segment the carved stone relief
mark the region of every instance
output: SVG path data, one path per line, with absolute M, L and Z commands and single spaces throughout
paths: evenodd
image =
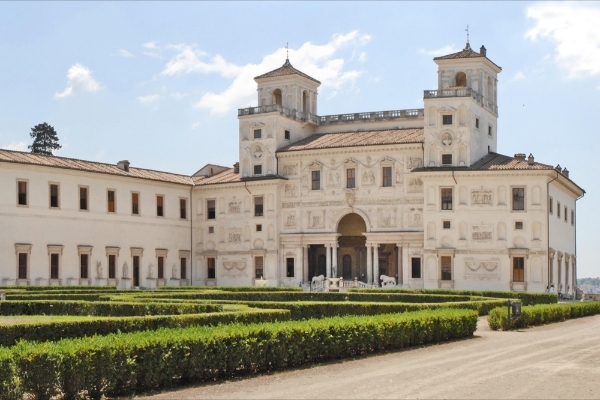
M 231 243 L 240 243 L 242 239 L 242 233 L 240 229 L 229 229 L 228 234 L 228 242 Z
M 311 229 L 321 229 L 325 227 L 325 210 L 320 210 L 322 211 L 308 211 L 308 228 Z
M 362 177 L 362 181 L 363 185 L 374 185 L 376 180 L 375 175 L 372 169 L 368 169 L 366 170 L 365 170 Z
M 423 166 L 423 162 L 422 158 L 414 157 L 407 157 L 407 167 L 410 171 L 411 170 L 415 168 L 419 168 Z
M 297 188 L 295 184 L 289 183 L 287 184 L 285 184 L 285 189 L 284 193 L 285 197 L 296 197 L 297 195 Z
M 397 209 L 395 208 L 391 209 L 379 208 L 378 207 L 377 214 L 378 227 L 382 228 L 397 227 Z
M 493 242 L 493 224 L 479 224 L 477 225 L 472 225 L 472 240 L 476 242 Z
M 240 200 L 238 200 L 234 197 L 228 204 L 228 213 L 231 214 L 237 214 L 241 213 L 241 206 L 242 204 Z
M 330 171 L 328 175 L 328 180 L 329 186 L 338 187 L 340 184 L 340 172 L 338 171 Z
M 296 214 L 294 213 L 287 213 L 285 214 L 284 215 L 284 225 L 285 229 L 295 229 L 297 225 L 296 222 Z
M 411 208 L 410 210 L 410 214 L 409 225 L 415 227 L 422 226 L 422 215 L 423 209 L 421 208 Z
M 261 159 L 262 156 L 264 151 L 263 150 L 262 146 L 261 146 L 258 144 L 256 144 L 252 149 L 252 156 L 254 160 L 258 160 Z
M 346 202 L 349 207 L 353 207 L 355 203 L 355 194 L 353 190 L 346 190 L 345 193 L 345 198 Z
M 409 182 L 409 187 L 408 192 L 419 192 L 419 193 L 423 192 L 423 181 L 419 178 L 411 178 Z
M 454 140 L 453 136 L 450 132 L 446 132 L 441 135 L 441 141 L 443 146 L 447 147 L 451 146 Z
M 241 277 L 245 277 L 247 274 L 246 265 L 247 267 L 247 262 L 243 261 L 224 261 L 222 265 L 224 270 L 221 275 L 223 277 L 236 278 Z
M 500 258 L 495 258 L 484 260 L 480 260 L 473 258 L 465 258 L 465 269 L 464 274 L 465 278 L 472 279 L 500 279 L 500 267 L 499 269 L 500 262 Z
M 297 167 L 295 164 L 291 164 L 289 165 L 284 165 L 283 170 L 283 175 L 286 176 L 292 176 L 297 174 Z
M 493 190 L 488 190 L 481 189 L 477 190 L 471 190 L 471 205 L 482 205 L 489 206 L 493 205 Z

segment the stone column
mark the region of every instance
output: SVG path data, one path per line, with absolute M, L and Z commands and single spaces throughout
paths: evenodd
M 309 279 L 309 272 L 308 263 L 309 259 L 308 254 L 309 245 L 303 245 L 303 257 L 302 261 L 303 273 L 303 281 L 308 283 Z
M 337 243 L 332 245 L 332 271 L 333 277 L 338 277 L 337 258 L 338 254 L 338 245 Z
M 373 282 L 373 277 L 372 270 L 373 272 L 372 265 L 372 261 L 371 244 L 366 244 L 367 256 L 367 283 L 370 284 Z
M 570 292 L 570 288 L 571 284 L 569 281 L 570 281 L 570 268 L 569 270 L 570 262 L 570 256 L 569 254 L 565 254 L 564 259 L 565 280 L 564 281 L 564 293 L 566 294 Z M 567 291 L 567 287 L 568 285 L 569 289 Z
M 377 284 L 379 283 L 379 278 L 380 276 L 379 271 L 379 267 L 378 250 L 379 244 L 375 243 L 373 246 L 373 282 Z
M 576 267 L 576 257 L 574 254 L 572 257 L 572 273 L 573 289 L 573 293 L 576 297 L 577 278 Z
M 559 252 L 557 252 L 557 285 L 555 288 L 557 293 L 562 292 L 562 288 L 561 287 L 563 281 L 562 276 L 562 267 L 563 253 Z
M 403 253 L 402 245 L 399 243 L 396 244 L 397 250 L 397 272 L 398 278 L 397 285 L 402 286 L 404 282 L 404 272 L 402 267 L 403 265 L 402 261 Z
M 331 274 L 331 245 L 329 244 L 325 244 L 326 252 L 326 277 L 330 278 L 332 277 Z
M 549 255 L 548 262 L 549 263 L 548 270 L 548 281 L 547 283 L 548 287 L 548 291 L 553 283 L 554 285 L 554 257 L 555 253 L 554 250 L 550 249 L 549 251 Z
M 409 283 L 408 283 L 411 276 L 411 263 L 409 251 L 410 247 L 409 243 L 403 243 L 402 246 L 402 251 L 403 273 L 403 279 L 404 285 L 409 288 Z

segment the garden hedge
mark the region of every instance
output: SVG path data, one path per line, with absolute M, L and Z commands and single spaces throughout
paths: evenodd
M 90 291 L 116 291 L 118 287 L 114 286 L 16 286 L 0 286 L 0 290 L 21 290 L 34 292 L 41 291 L 79 291 L 83 290 Z
M 477 312 L 469 310 L 435 310 L 422 312 L 361 317 L 332 318 L 315 320 L 245 325 L 240 324 L 180 329 L 166 329 L 149 332 L 101 336 L 41 343 L 22 342 L 9 349 L 0 351 L 0 388 L 12 391 L 14 398 L 24 392 L 38 399 L 48 399 L 60 393 L 67 399 L 85 395 L 94 398 L 133 394 L 187 383 L 204 381 L 285 368 L 329 360 L 461 338 L 471 337 L 476 328 Z M 0 397 L 8 398 L 11 393 L 1 392 Z
M 18 293 L 14 294 L 9 292 L 6 293 L 7 300 L 23 301 L 34 300 L 56 300 L 75 301 L 79 300 L 92 301 L 97 301 L 108 294 L 113 296 L 118 294 L 105 292 L 96 291 L 89 293 L 51 293 L 46 292 L 44 293 Z
M 381 289 L 372 289 L 350 288 L 348 292 L 359 293 L 418 293 L 425 294 L 477 296 L 485 297 L 511 299 L 520 299 L 524 305 L 549 304 L 554 304 L 558 302 L 558 295 L 554 293 L 513 292 L 493 291 L 480 291 L 458 290 L 432 289 L 403 289 L 399 288 Z
M 158 289 L 162 292 L 165 291 L 205 291 L 209 290 L 231 292 L 302 292 L 304 288 L 298 287 L 281 287 L 267 286 L 263 287 L 253 286 L 191 286 L 183 287 L 163 286 Z
M 511 318 L 511 328 L 522 328 L 556 322 L 560 322 L 569 319 L 600 314 L 600 302 L 587 302 L 583 303 L 565 303 L 549 305 L 539 305 L 522 307 L 522 313 L 521 317 L 515 318 Z M 488 319 L 489 327 L 494 330 L 508 330 L 508 312 L 507 307 L 500 307 L 489 312 Z
M 260 309 L 250 309 L 244 306 L 240 306 L 244 311 L 239 311 L 199 314 L 158 316 L 128 317 L 106 318 L 98 319 L 92 318 L 88 320 L 13 324 L 9 325 L 0 325 L 0 346 L 11 346 L 22 340 L 43 342 L 48 341 L 57 341 L 63 339 L 117 333 L 127 333 L 165 328 L 185 328 L 193 326 L 215 326 L 221 324 L 243 323 L 244 324 L 283 321 L 290 320 L 290 311 L 286 310 Z
M 201 302 L 191 303 L 180 303 L 134 302 L 127 303 L 123 302 L 101 302 L 67 301 L 38 300 L 34 301 L 19 301 L 7 300 L 5 301 L 0 301 L 0 315 L 84 315 L 107 316 L 133 316 L 156 315 L 174 315 L 213 312 L 218 312 L 222 311 L 222 305 Z

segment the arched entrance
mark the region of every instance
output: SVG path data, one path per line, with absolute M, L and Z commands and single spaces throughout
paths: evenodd
M 354 212 L 346 215 L 339 221 L 337 230 L 340 235 L 338 239 L 338 250 L 337 258 L 339 265 L 337 269 L 337 277 L 342 277 L 346 280 L 350 280 L 357 278 L 361 281 L 366 282 L 367 277 L 366 268 L 366 237 L 362 234 L 366 232 L 366 224 L 363 218 Z

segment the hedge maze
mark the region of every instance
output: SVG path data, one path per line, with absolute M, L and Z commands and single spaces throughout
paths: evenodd
M 298 288 L 208 287 L 165 288 L 155 291 L 117 291 L 113 288 L 99 287 L 6 287 L 6 300 L 0 302 L 0 399 L 22 399 L 24 395 L 39 399 L 69 399 L 123 396 L 185 384 L 202 382 L 282 369 L 314 363 L 470 337 L 475 333 L 478 316 L 496 312 L 494 308 L 505 307 L 506 299 L 518 297 L 527 305 L 547 304 L 539 307 L 557 307 L 556 294 L 444 291 L 438 290 L 360 289 L 342 293 L 307 293 Z M 499 312 L 497 329 L 503 326 Z

